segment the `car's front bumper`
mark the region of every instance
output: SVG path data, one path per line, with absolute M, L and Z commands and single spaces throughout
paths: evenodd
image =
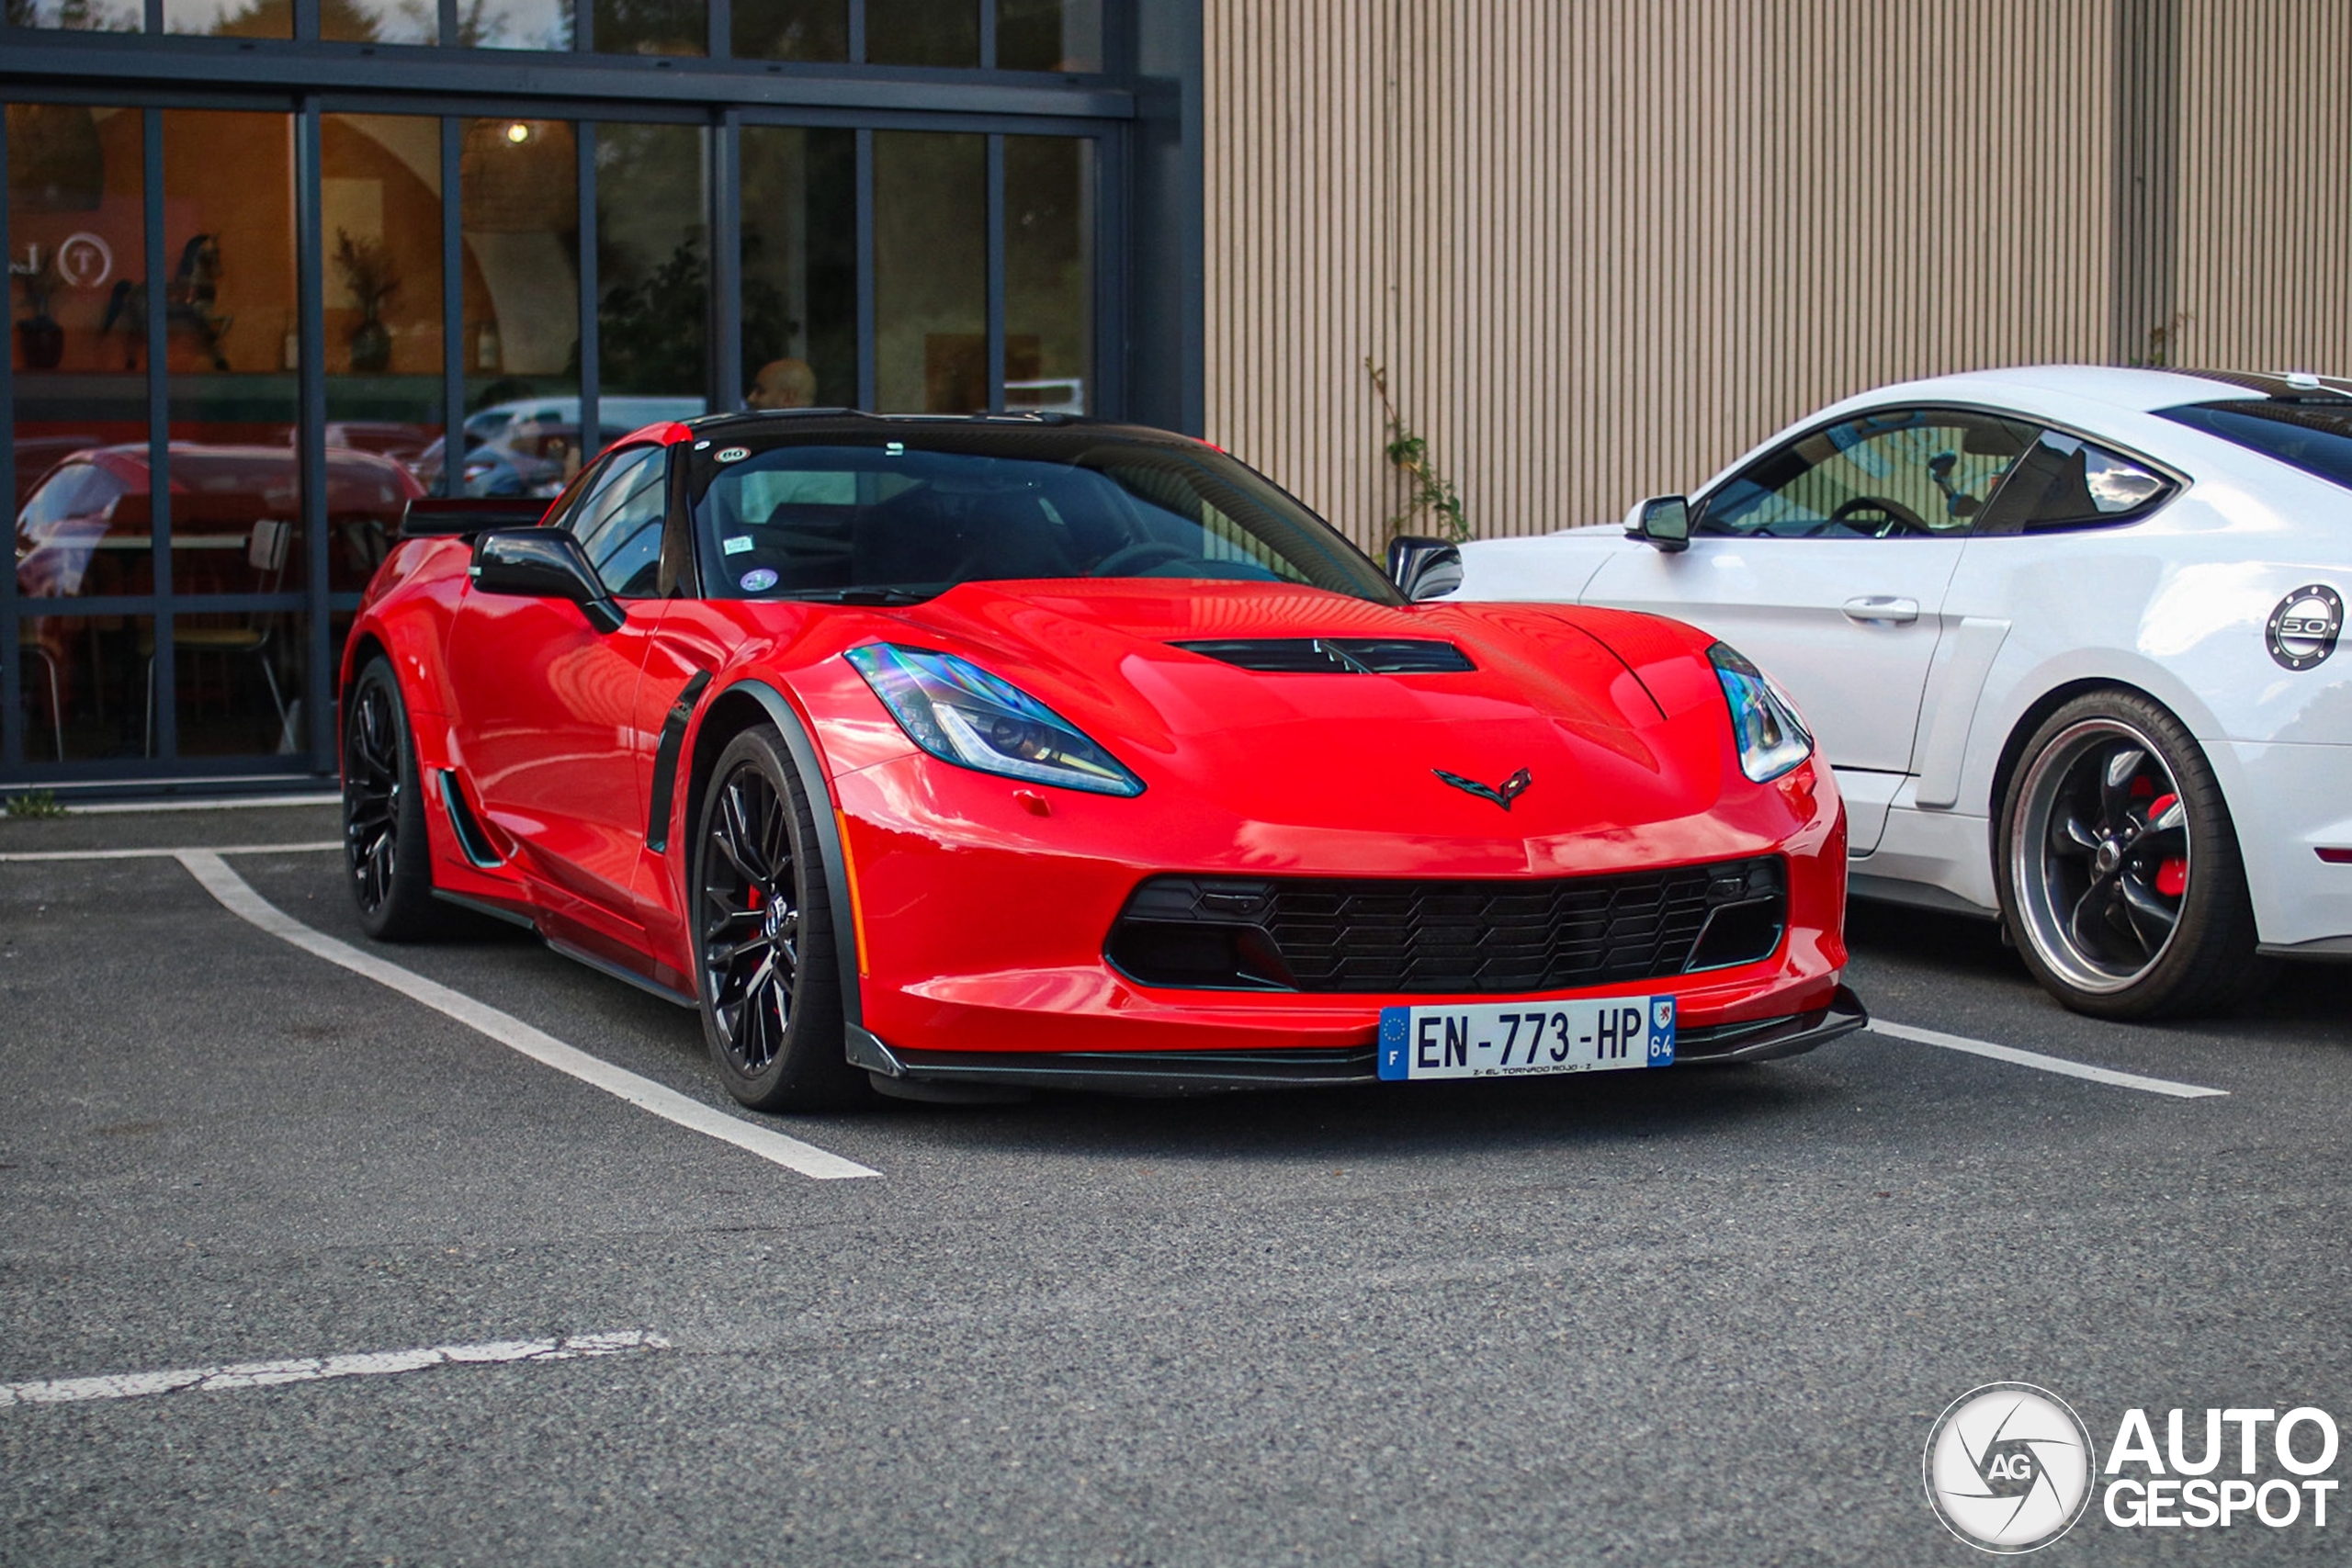
M 851 1032 L 850 1058 L 891 1087 L 988 1089 L 1069 1089 L 1151 1097 L 1244 1090 L 1363 1085 L 1379 1082 L 1374 1045 L 1257 1051 L 1150 1051 L 1028 1053 L 895 1050 L 861 1028 Z M 1851 990 L 1840 985 L 1826 1006 L 1792 1015 L 1679 1030 L 1675 1066 L 1717 1065 L 1770 1060 L 1799 1055 L 1868 1025 L 1868 1012 Z

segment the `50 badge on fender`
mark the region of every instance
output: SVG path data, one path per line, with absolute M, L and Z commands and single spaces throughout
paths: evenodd
M 1379 1081 L 1385 1017 L 1433 1018 L 1439 1066 L 1403 1077 L 1505 1076 L 1793 1055 L 1860 1025 L 1863 1012 L 1841 984 L 1845 809 L 1799 716 L 1744 658 L 1684 625 L 1621 612 L 1419 602 L 1292 498 L 1209 446 L 1158 432 L 1042 416 L 937 422 L 813 411 L 648 426 L 601 456 L 539 516 L 474 502 L 418 503 L 364 601 L 343 670 L 349 880 L 366 926 L 383 941 L 420 935 L 455 901 L 531 924 L 563 953 L 700 1012 L 718 1076 L 749 1106 L 807 1111 L 888 1095 L 971 1100 L 1069 1086 L 1141 1093 Z M 1397 556 L 1408 583 L 1442 581 L 1444 547 L 1422 540 Z

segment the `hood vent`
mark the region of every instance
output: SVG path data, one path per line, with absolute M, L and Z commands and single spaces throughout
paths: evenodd
M 1441 640 L 1386 638 L 1268 638 L 1261 639 L 1222 639 L 1174 642 L 1171 646 L 1254 671 L 1282 673 L 1431 673 L 1473 671 L 1476 667 L 1455 645 Z

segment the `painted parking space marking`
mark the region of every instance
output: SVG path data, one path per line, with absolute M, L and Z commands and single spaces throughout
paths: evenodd
M 816 1146 L 718 1110 L 573 1047 L 502 1010 L 301 924 L 269 903 L 225 863 L 219 850 L 174 851 L 178 861 L 224 908 L 273 936 L 421 1003 L 532 1059 L 601 1089 L 669 1122 L 729 1144 L 814 1179 L 875 1178 L 879 1172 Z
M 447 1366 L 477 1366 L 564 1360 L 669 1349 L 668 1339 L 642 1329 L 546 1338 L 453 1345 L 144 1372 L 0 1384 L 0 1407 L 143 1397 L 183 1392 L 221 1392 L 352 1377 L 392 1375 Z
M 0 863 L 85 862 L 119 860 L 176 858 L 189 852 L 184 847 L 140 848 L 0 852 Z M 228 845 L 203 852 L 216 855 L 272 853 L 308 853 L 339 850 L 344 847 L 340 840 L 311 842 Z
M 2230 1091 L 2115 1070 L 1966 1037 L 1873 1019 L 1868 1027 L 1870 1032 L 1908 1042 L 1971 1054 L 2059 1075 L 2180 1099 L 2227 1097 Z

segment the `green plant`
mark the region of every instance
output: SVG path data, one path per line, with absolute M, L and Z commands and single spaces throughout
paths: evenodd
M 398 290 L 400 281 L 388 243 L 381 240 L 355 239 L 347 231 L 338 228 L 333 262 L 367 321 L 377 320 L 383 301 Z
M 1407 487 L 1405 503 L 1385 521 L 1389 536 L 1403 535 L 1425 513 L 1433 517 L 1438 536 L 1459 543 L 1473 537 L 1464 505 L 1455 486 L 1430 464 L 1427 441 L 1406 425 L 1389 392 L 1385 367 L 1375 367 L 1368 355 L 1363 362 L 1383 403 L 1389 439 L 1385 448 L 1385 459 L 1404 476 Z
M 4 806 L 6 815 L 11 818 L 53 818 L 67 815 L 67 807 L 56 800 L 53 790 L 42 789 L 26 792 L 7 797 Z
M 2127 358 L 2126 365 L 2136 367 L 2162 368 L 2168 367 L 2181 330 L 2194 319 L 2188 312 L 2177 312 L 2166 323 L 2151 328 L 2147 333 L 2145 355 L 2141 357 Z

